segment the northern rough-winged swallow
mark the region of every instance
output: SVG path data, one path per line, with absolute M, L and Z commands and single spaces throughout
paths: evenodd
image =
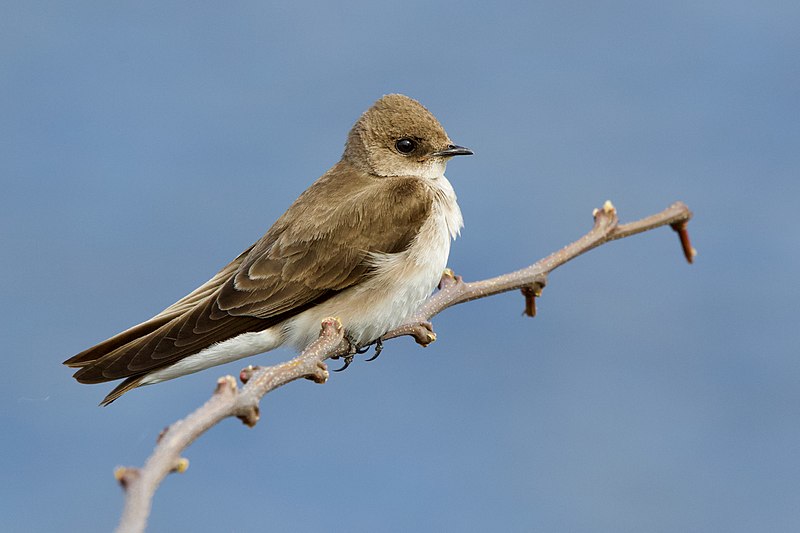
M 196 290 L 152 318 L 68 359 L 64 364 L 80 369 L 73 375 L 80 383 L 96 383 L 124 379 L 101 403 L 108 404 L 135 387 L 156 383 L 287 345 L 300 351 L 318 336 L 323 318 L 338 316 L 352 345 L 365 347 L 412 315 L 437 285 L 446 266 L 451 241 L 464 225 L 455 194 L 443 171 L 451 156 L 473 154 L 469 149 L 453 144 L 436 118 L 417 101 L 399 94 L 383 96 L 358 119 L 349 134 L 341 160 L 309 187 L 272 226 L 264 236 Z

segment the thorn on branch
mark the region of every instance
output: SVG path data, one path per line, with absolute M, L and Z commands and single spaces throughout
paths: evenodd
M 684 255 L 688 263 L 692 264 L 694 258 L 697 254 L 697 252 L 691 245 L 690 239 L 687 228 L 687 221 L 682 221 L 670 225 L 671 228 L 678 233 Z
M 140 470 L 138 468 L 128 467 L 117 467 L 114 472 L 114 477 L 119 483 L 122 488 L 127 491 L 132 482 L 139 478 L 140 474 Z
M 536 298 L 541 296 L 544 285 L 538 282 L 535 283 L 521 288 L 521 292 L 525 298 L 525 304 L 524 315 L 531 317 L 536 317 Z

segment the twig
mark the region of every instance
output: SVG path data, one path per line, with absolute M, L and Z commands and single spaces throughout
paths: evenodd
M 119 532 L 140 532 L 145 528 L 154 494 L 163 479 L 171 472 L 184 472 L 188 466 L 188 460 L 181 458 L 181 453 L 196 439 L 223 419 L 235 416 L 252 428 L 259 419 L 259 405 L 263 396 L 283 385 L 300 378 L 307 378 L 319 383 L 325 383 L 329 376 L 324 360 L 343 357 L 350 361 L 356 349 L 345 338 L 341 323 L 334 317 L 323 321 L 319 338 L 294 359 L 271 367 L 247 367 L 239 374 L 244 386 L 239 390 L 233 376 L 224 376 L 218 380 L 215 392 L 207 402 L 190 415 L 165 429 L 160 436 L 154 452 L 141 469 L 123 467 L 116 469 L 115 476 L 126 491 L 125 508 L 118 528 Z M 548 273 L 561 265 L 602 244 L 668 225 L 678 232 L 686 259 L 691 263 L 696 253 L 690 244 L 686 226 L 692 215 L 685 203 L 677 202 L 661 212 L 632 223 L 619 225 L 616 210 L 609 201 L 594 212 L 594 226 L 587 234 L 571 244 L 525 268 L 485 280 L 467 283 L 447 269 L 438 289 L 407 323 L 385 334 L 382 341 L 405 335 L 413 336 L 418 344 L 426 346 L 437 339 L 429 320 L 443 310 L 458 304 L 512 290 L 521 290 L 525 298 L 525 314 L 535 316 L 535 301 L 546 284 Z
M 213 395 L 206 403 L 191 414 L 162 431 L 154 452 L 141 469 L 123 467 L 116 469 L 115 476 L 126 490 L 125 507 L 117 532 L 135 532 L 144 531 L 155 491 L 165 476 L 171 472 L 183 472 L 188 466 L 188 461 L 179 455 L 200 436 L 223 419 L 235 416 L 252 428 L 259 420 L 259 402 L 265 394 L 299 378 L 307 378 L 319 383 L 325 383 L 329 376 L 324 360 L 336 355 L 346 345 L 349 350 L 349 343 L 343 340 L 343 329 L 338 319 L 330 318 L 323 321 L 320 336 L 297 357 L 289 361 L 269 367 L 246 367 L 240 376 L 245 384 L 241 390 L 237 388 L 235 379 L 230 375 L 219 378 Z
M 384 340 L 403 335 L 413 335 L 419 344 L 426 345 L 435 340 L 435 333 L 431 341 L 426 342 L 422 329 L 430 329 L 430 319 L 445 309 L 458 304 L 504 292 L 521 289 L 526 298 L 526 313 L 535 309 L 533 298 L 538 297 L 547 282 L 547 274 L 568 261 L 607 242 L 627 237 L 667 225 L 684 224 L 684 230 L 692 214 L 686 205 L 678 201 L 661 212 L 631 223 L 619 225 L 616 209 L 608 200 L 602 208 L 594 211 L 594 226 L 588 233 L 573 243 L 525 268 L 485 280 L 467 283 L 459 277 L 446 272 L 438 292 L 431 296 L 409 323 L 393 330 L 382 336 Z

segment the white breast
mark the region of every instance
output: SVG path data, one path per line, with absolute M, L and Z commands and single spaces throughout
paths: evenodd
M 261 332 L 246 333 L 213 345 L 170 366 L 147 375 L 142 381 L 142 385 L 156 383 L 255 354 L 271 350 L 283 344 L 288 344 L 299 351 L 303 349 L 319 335 L 321 321 L 330 316 L 336 316 L 341 320 L 350 339 L 358 345 L 364 345 L 375 340 L 386 332 L 400 325 L 414 313 L 436 287 L 447 264 L 451 240 L 459 234 L 463 221 L 452 186 L 442 174 L 427 182 L 435 187 L 435 198 L 431 215 L 407 250 L 397 254 L 376 254 L 371 257 L 377 270 L 376 274 L 363 284 L 346 290 L 327 301 L 304 312 L 282 324 Z
M 436 287 L 447 264 L 451 240 L 459 234 L 463 221 L 452 186 L 445 177 L 441 176 L 427 183 L 435 186 L 436 193 L 431 216 L 422 226 L 419 233 L 407 250 L 396 254 L 374 254 L 371 259 L 376 267 L 376 273 L 367 281 L 342 293 L 288 321 L 286 325 L 287 342 L 299 350 L 318 337 L 321 320 L 329 316 L 339 317 L 351 339 L 360 346 L 373 341 L 389 330 L 400 325 L 415 312 Z

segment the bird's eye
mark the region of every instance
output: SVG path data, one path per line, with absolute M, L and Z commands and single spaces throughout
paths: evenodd
M 395 143 L 395 146 L 398 151 L 404 154 L 411 153 L 415 149 L 417 144 L 414 140 L 406 138 L 402 138 Z

